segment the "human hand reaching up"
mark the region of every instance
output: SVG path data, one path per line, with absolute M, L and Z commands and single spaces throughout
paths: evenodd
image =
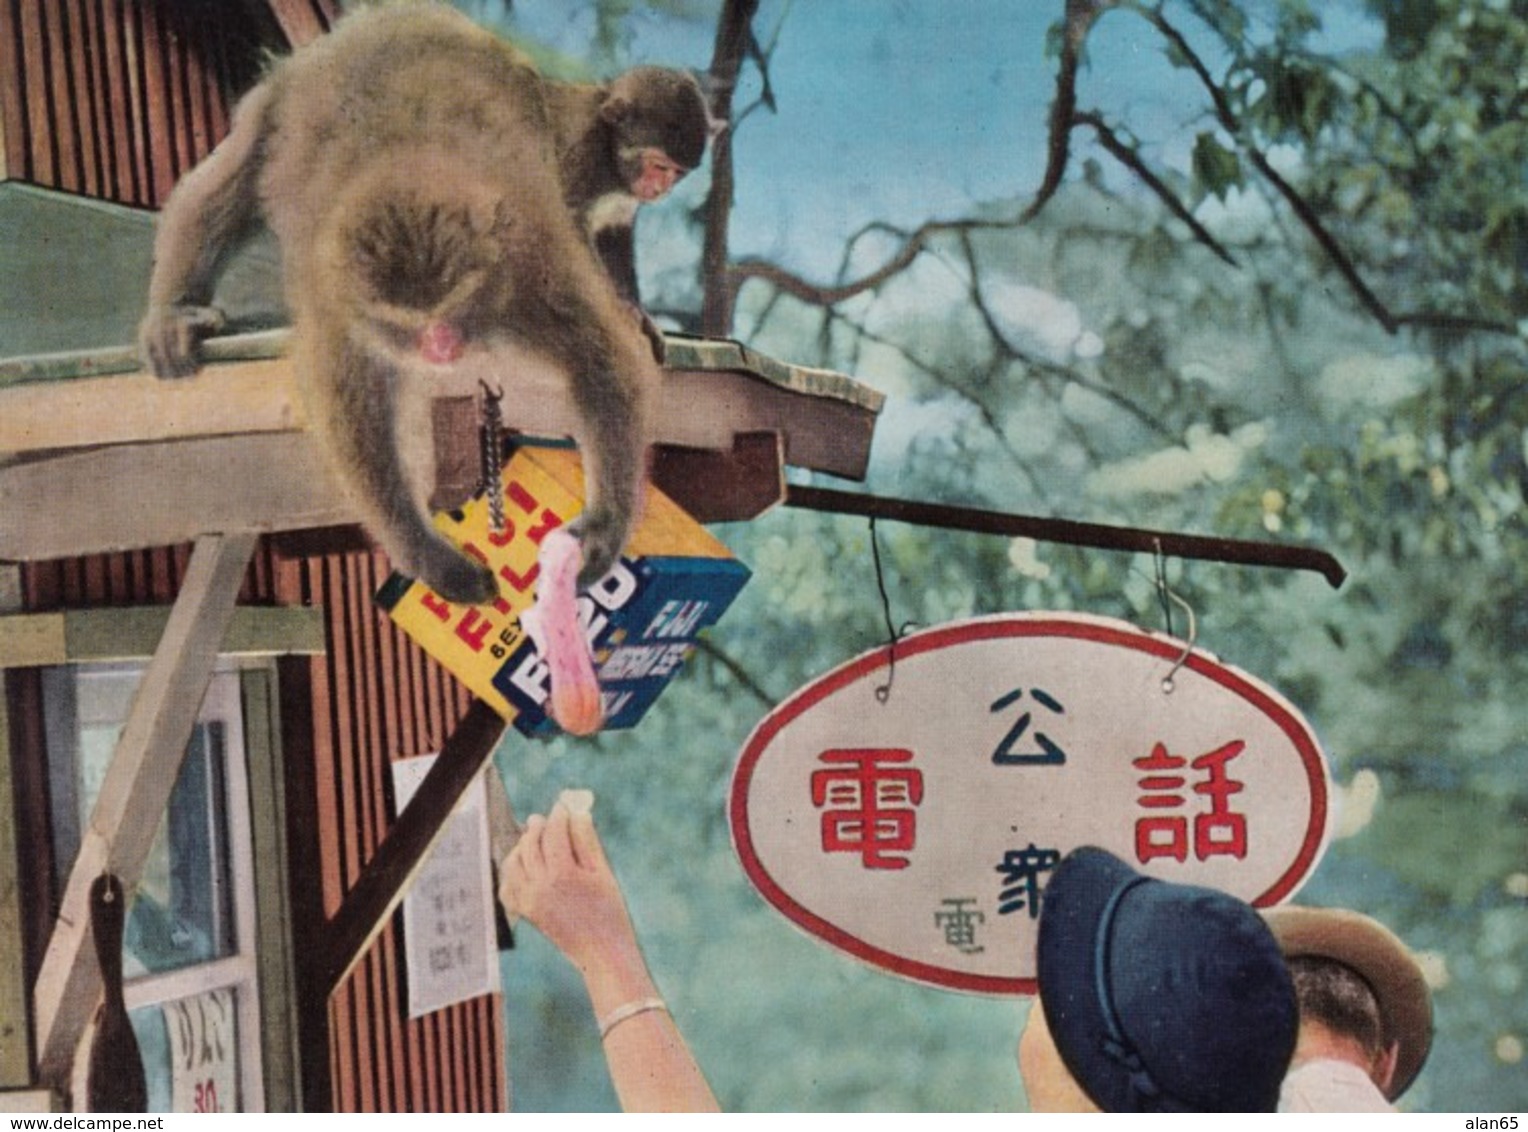
M 610 866 L 594 825 L 586 795 L 567 791 L 546 817 L 534 815 L 527 820 L 519 841 L 500 867 L 500 898 L 509 917 L 523 917 L 548 938 L 581 973 L 598 1022 L 612 1081 L 625 1111 L 718 1112 L 716 1099 L 678 1030 L 646 967 L 618 880 Z

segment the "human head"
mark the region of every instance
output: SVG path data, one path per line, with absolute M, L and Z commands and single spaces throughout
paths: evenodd
M 1303 1030 L 1313 1023 L 1351 1042 L 1361 1053 L 1374 1083 L 1390 1101 L 1400 1097 L 1416 1078 L 1430 1050 L 1432 1031 L 1431 995 L 1423 971 L 1409 948 L 1388 928 L 1369 917 L 1344 909 L 1326 909 L 1288 905 L 1264 910 L 1263 915 L 1288 960 L 1294 979 Z
M 1067 1069 L 1090 1098 L 1105 1111 L 1274 1111 L 1295 1042 L 1298 1019 L 1293 987 L 1273 936 L 1253 908 L 1219 890 L 1171 883 L 1144 876 L 1104 850 L 1086 846 L 1070 853 L 1047 883 L 1039 927 L 1037 974 L 1045 1024 Z

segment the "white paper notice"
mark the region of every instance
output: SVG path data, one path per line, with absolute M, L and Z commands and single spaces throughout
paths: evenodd
M 444 1007 L 499 991 L 499 976 L 489 835 L 481 778 L 467 789 L 415 876 L 403 900 L 404 946 L 406 959 L 409 1017 L 417 1018 Z M 393 762 L 395 792 L 400 810 L 406 806 L 436 758 L 432 755 Z

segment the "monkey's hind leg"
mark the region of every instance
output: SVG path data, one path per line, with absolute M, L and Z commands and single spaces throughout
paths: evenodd
M 392 359 L 346 343 L 327 358 L 302 349 L 297 362 L 303 376 L 309 415 L 335 466 L 362 515 L 364 524 L 386 552 L 396 569 L 419 580 L 441 597 L 458 604 L 483 604 L 498 596 L 497 580 L 487 565 L 465 555 L 438 532 L 430 522 L 426 502 L 433 451 L 427 440 L 430 436 L 428 389 L 410 388 L 411 378 Z
M 577 437 L 585 474 L 586 507 L 569 527 L 582 546 L 583 565 L 576 582 L 583 588 L 594 584 L 614 567 L 640 515 L 646 487 L 650 418 L 661 375 L 647 340 L 613 300 L 602 310 L 597 306 L 562 324 L 584 328 L 580 334 L 561 343 L 572 396 L 581 423 Z

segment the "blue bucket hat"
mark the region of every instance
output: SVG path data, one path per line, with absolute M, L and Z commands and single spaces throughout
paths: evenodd
M 1107 851 L 1089 846 L 1076 849 L 1061 862 L 1046 885 L 1038 935 L 1038 981 L 1045 1018 L 1062 1061 L 1090 1098 L 1106 1111 L 1274 1112 L 1297 1035 L 1298 1011 L 1292 983 L 1273 935 L 1251 906 L 1221 891 L 1146 878 Z

